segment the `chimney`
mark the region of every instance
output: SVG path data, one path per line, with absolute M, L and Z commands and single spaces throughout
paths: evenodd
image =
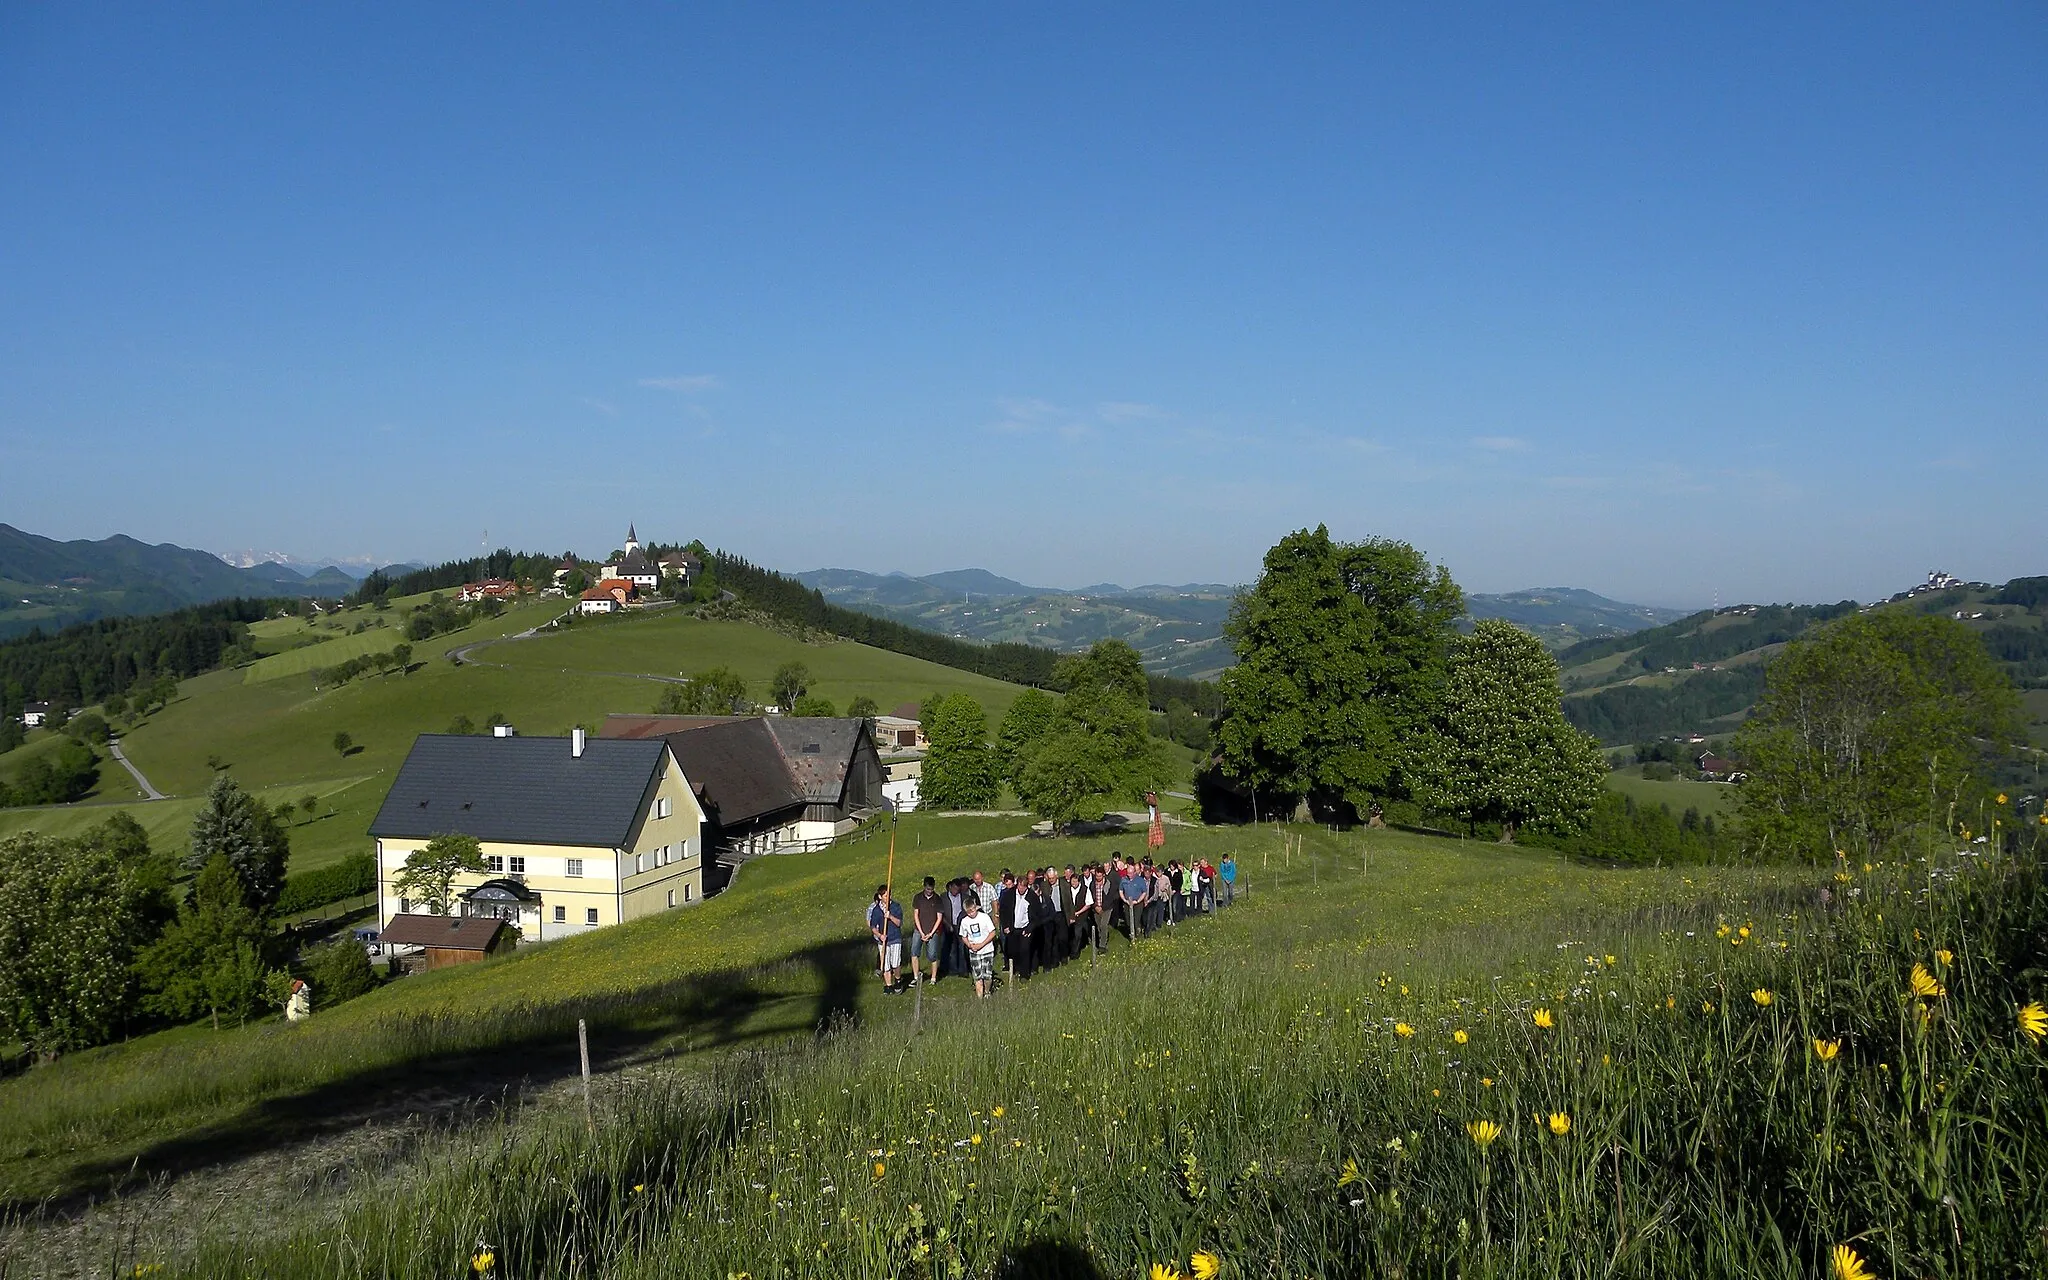
M 509 738 L 515 735 L 513 725 L 500 723 L 493 726 L 493 736 L 497 738 Z
M 587 740 L 586 730 L 581 725 L 572 729 L 571 740 L 572 758 L 580 758 L 584 753 Z

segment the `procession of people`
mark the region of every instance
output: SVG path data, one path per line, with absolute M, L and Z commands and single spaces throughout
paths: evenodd
M 952 975 L 972 979 L 977 997 L 986 997 L 1000 975 L 1027 982 L 1034 974 L 1077 959 L 1090 949 L 1106 952 L 1113 932 L 1132 940 L 1231 905 L 1237 889 L 1237 864 L 1228 853 L 1218 864 L 1204 860 L 1130 861 L 1114 854 L 1107 862 L 1025 869 L 1021 874 L 1004 867 L 997 882 L 990 882 L 979 869 L 941 886 L 928 874 L 906 909 L 887 884 L 878 886 L 865 920 L 877 947 L 877 972 L 890 995 Z

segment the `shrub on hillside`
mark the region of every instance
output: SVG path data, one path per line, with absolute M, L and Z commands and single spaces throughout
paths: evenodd
M 311 949 L 304 957 L 305 980 L 311 985 L 316 1006 L 324 1010 L 373 990 L 377 981 L 364 948 L 351 940 L 344 939 Z

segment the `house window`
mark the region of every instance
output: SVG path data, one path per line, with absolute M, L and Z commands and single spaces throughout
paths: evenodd
M 497 855 L 486 855 L 483 860 L 488 871 L 495 872 L 504 872 L 504 858 Z
M 522 856 L 511 856 L 510 861 L 510 871 L 515 874 L 523 874 L 526 870 L 526 858 Z
M 566 906 L 558 905 L 553 908 L 553 918 L 555 923 L 566 923 Z
M 671 908 L 676 907 L 676 895 L 674 889 L 667 892 L 667 906 Z
M 647 867 L 647 855 L 640 854 L 635 856 L 635 869 L 636 873 L 641 873 L 646 871 Z
M 583 877 L 583 860 L 579 858 L 566 858 L 565 873 L 567 877 Z
M 684 900 L 687 902 L 692 899 L 692 886 L 686 884 L 684 887 Z
M 655 816 L 657 819 L 669 817 L 672 812 L 672 800 L 667 797 L 661 797 L 657 799 Z
M 585 921 L 586 925 L 597 925 L 599 921 L 599 911 L 595 908 L 590 908 L 586 910 L 586 916 Z

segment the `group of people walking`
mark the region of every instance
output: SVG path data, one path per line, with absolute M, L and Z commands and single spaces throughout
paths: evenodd
M 972 977 L 977 996 L 987 996 L 999 971 L 1012 971 L 1019 981 L 1080 956 L 1090 947 L 1104 952 L 1114 930 L 1133 940 L 1188 917 L 1231 905 L 1235 897 L 1238 869 L 1230 854 L 1214 865 L 1206 861 L 1128 861 L 1115 854 L 1106 862 L 1001 872 L 999 883 L 990 883 L 980 871 L 948 881 L 943 889 L 928 875 L 906 911 L 886 884 L 877 887 L 866 921 L 878 950 L 878 972 L 889 994 L 909 988 L 898 984 L 906 942 L 910 953 L 908 983 L 933 983 L 950 974 Z

